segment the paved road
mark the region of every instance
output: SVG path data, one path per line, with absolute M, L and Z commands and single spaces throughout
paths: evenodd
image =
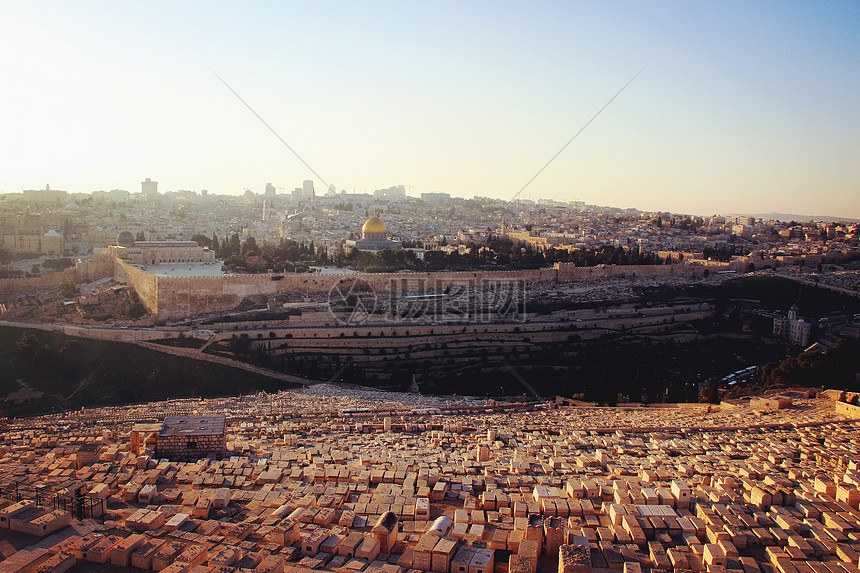
M 853 290 L 824 283 L 819 281 L 818 284 L 814 281 L 789 274 L 782 274 L 777 271 L 774 275 L 784 278 L 792 280 L 806 285 L 813 286 L 838 292 L 852 296 L 860 297 L 860 291 Z
M 6 321 L 0 321 L 0 326 L 6 326 L 24 328 L 32 328 L 50 331 L 59 331 L 71 336 L 101 340 L 107 340 L 131 343 L 160 352 L 193 359 L 216 363 L 250 372 L 275 379 L 307 386 L 324 382 L 305 378 L 248 364 L 240 361 L 205 353 L 200 349 L 173 347 L 149 342 L 143 339 L 174 337 L 179 330 L 173 329 L 127 329 L 96 326 L 88 326 L 53 324 L 37 324 Z
M 193 359 L 216 363 L 250 372 L 271 378 L 307 386 L 324 382 L 320 380 L 313 380 L 285 373 L 256 366 L 221 356 L 203 353 L 200 349 L 173 347 L 144 341 L 134 341 L 133 343 L 145 348 L 164 353 Z

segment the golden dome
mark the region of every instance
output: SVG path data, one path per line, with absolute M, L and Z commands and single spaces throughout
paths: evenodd
M 369 233 L 386 233 L 386 228 L 383 222 L 379 218 L 375 217 L 370 217 L 364 224 L 362 228 L 362 234 Z

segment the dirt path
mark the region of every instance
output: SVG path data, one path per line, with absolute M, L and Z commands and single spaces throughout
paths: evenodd
M 203 353 L 202 349 L 195 349 L 174 347 L 143 341 L 136 341 L 132 343 L 152 350 L 177 356 L 210 362 L 240 369 L 260 375 L 287 382 L 308 386 L 324 382 L 320 380 L 313 380 L 281 372 L 260 367 L 221 356 Z

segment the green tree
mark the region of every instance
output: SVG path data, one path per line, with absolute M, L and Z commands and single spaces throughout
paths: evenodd
M 713 404 L 717 404 L 720 402 L 719 391 L 719 379 L 715 378 L 711 378 L 708 382 L 707 387 L 703 389 L 700 395 L 700 402 L 704 402 Z
M 199 246 L 206 248 L 211 248 L 212 244 L 212 239 L 211 239 L 200 233 L 196 233 L 191 239 L 191 240 L 196 242 Z
M 260 255 L 260 250 L 254 237 L 249 235 L 242 246 L 241 253 L 246 256 L 251 255 Z
M 241 251 L 241 242 L 238 233 L 234 233 L 222 244 L 221 251 L 219 254 L 222 258 L 226 258 L 232 255 L 238 255 Z
M 72 267 L 74 264 L 72 260 L 67 257 L 62 257 L 64 258 L 50 259 L 47 260 L 42 263 L 42 267 L 52 271 L 56 271 L 61 270 Z
M 224 265 L 233 270 L 239 269 L 243 269 L 243 270 L 247 268 L 247 262 L 246 258 L 242 255 L 237 254 L 233 254 L 224 258 Z
M 65 280 L 60 283 L 60 293 L 62 297 L 66 299 L 70 299 L 77 295 L 80 292 L 72 280 Z
M 246 332 L 237 337 L 234 334 L 229 341 L 228 346 L 231 351 L 235 354 L 246 356 L 250 349 L 252 344 L 252 341 Z

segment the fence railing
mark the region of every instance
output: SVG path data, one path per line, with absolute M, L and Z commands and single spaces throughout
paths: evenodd
M 88 494 L 84 494 L 80 489 L 74 492 L 55 492 L 48 487 L 10 480 L 2 480 L 0 484 L 0 498 L 15 502 L 26 500 L 34 501 L 36 505 L 54 510 L 64 510 L 79 519 L 99 519 L 104 520 L 105 510 L 105 500 Z

